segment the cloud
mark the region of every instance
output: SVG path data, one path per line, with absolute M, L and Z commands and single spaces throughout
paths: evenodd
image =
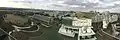
M 11 6 L 11 3 L 14 3 L 14 6 L 11 7 L 18 7 L 23 6 L 24 7 L 33 8 L 38 9 L 36 8 L 41 9 L 48 9 L 61 10 L 76 10 L 74 11 L 78 10 L 77 11 L 81 10 L 79 11 L 84 10 L 98 10 L 103 11 L 101 10 L 105 11 L 103 10 L 109 10 L 107 9 L 112 10 L 116 10 L 120 9 L 120 0 L 9 0 L 10 1 L 8 2 L 4 2 L 8 4 L 2 6 L 10 5 L 7 7 Z M 5 0 L 7 1 L 9 1 L 7 0 Z M 2 5 L 1 3 L 0 5 Z M 9 5 L 9 3 L 10 3 L 10 4 Z

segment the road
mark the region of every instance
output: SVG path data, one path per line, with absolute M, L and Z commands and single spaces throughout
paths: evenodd
M 94 26 L 93 30 L 94 29 L 96 33 L 97 40 L 119 40 L 119 38 L 117 38 L 111 35 L 112 33 L 110 24 L 109 24 L 107 29 L 105 31 L 102 27 L 102 22 L 98 22 L 93 24 L 94 25 L 93 28 Z

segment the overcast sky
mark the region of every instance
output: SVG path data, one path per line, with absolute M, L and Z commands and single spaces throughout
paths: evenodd
M 120 10 L 120 0 L 2 0 L 4 1 L 0 1 L 0 6 L 3 7 L 10 7 L 23 8 L 28 8 L 41 9 L 45 9 L 50 10 L 48 9 L 55 10 L 66 10 L 70 11 L 68 10 L 82 11 L 88 11 L 92 10 L 103 11 L 119 12 Z

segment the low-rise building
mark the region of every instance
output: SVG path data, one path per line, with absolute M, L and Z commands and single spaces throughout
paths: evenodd
M 36 23 L 42 23 L 40 24 L 46 27 L 51 27 L 51 25 L 53 22 L 53 18 L 51 17 L 41 15 L 37 14 L 36 14 L 32 16 L 33 20 L 34 18 Z M 37 21 L 36 22 L 36 20 L 37 20 Z
M 90 28 L 92 27 L 88 27 L 87 30 L 84 30 L 84 26 L 83 28 L 79 28 L 78 39 L 79 40 L 96 40 L 97 38 L 95 36 L 96 33 Z
M 95 35 L 94 37 L 95 33 L 91 28 L 93 28 L 91 23 L 92 21 L 92 19 L 82 18 L 79 19 L 75 17 L 63 17 L 62 22 L 61 28 L 59 29 L 58 33 L 68 36 L 73 37 L 76 35 L 74 34 L 78 34 L 78 40 L 84 39 L 84 40 L 88 40 L 88 39 L 92 40 L 96 40 L 96 39 Z M 82 37 L 86 37 L 84 38 L 80 38 Z M 93 37 L 92 38 L 92 36 L 93 36 Z M 87 37 L 87 39 L 86 38 Z

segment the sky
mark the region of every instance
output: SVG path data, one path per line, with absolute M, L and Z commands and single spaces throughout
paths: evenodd
M 102 12 L 103 11 L 118 12 L 119 12 L 120 8 L 120 0 L 3 0 L 1 1 L 0 2 L 0 7 L 9 7 L 22 8 L 26 8 L 39 9 L 54 10 L 61 10 L 72 11 L 70 10 L 79 11 L 92 11 L 90 10 L 96 11 L 94 10 Z

